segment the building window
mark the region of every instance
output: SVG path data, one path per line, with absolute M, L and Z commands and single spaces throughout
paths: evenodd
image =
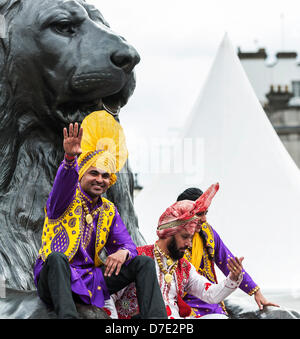
M 300 81 L 292 81 L 293 93 L 295 97 L 300 97 Z

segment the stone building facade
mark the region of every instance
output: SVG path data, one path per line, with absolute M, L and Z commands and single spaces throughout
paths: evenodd
M 268 62 L 268 56 L 265 49 L 260 49 L 256 52 L 242 52 L 239 48 L 238 55 L 251 84 L 264 110 L 273 126 L 287 150 L 300 169 L 300 65 L 297 59 L 297 53 L 293 52 L 280 52 L 276 54 L 276 59 L 272 62 Z

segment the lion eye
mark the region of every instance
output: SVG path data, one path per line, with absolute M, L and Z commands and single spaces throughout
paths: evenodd
M 70 22 L 59 22 L 54 24 L 53 23 L 53 28 L 57 33 L 65 35 L 72 35 L 76 33 L 76 25 Z

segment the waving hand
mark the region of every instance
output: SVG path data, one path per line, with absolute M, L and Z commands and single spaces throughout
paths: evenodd
M 76 122 L 73 127 L 73 125 L 72 122 L 69 126 L 69 130 L 66 128 L 63 129 L 63 133 L 64 137 L 63 144 L 64 150 L 67 155 L 73 157 L 77 155 L 81 154 L 81 141 L 83 133 L 83 129 L 81 127 L 79 130 L 79 126 Z

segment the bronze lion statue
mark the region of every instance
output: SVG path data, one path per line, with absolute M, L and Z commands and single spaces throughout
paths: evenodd
M 83 0 L 0 0 L 0 14 L 5 17 L 6 29 L 6 36 L 1 38 L 0 57 L 0 196 L 0 275 L 4 276 L 8 289 L 25 290 L 34 290 L 33 274 L 32 270 L 41 242 L 41 234 L 44 217 L 44 207 L 58 167 L 63 158 L 62 137 L 62 129 L 71 122 L 81 122 L 86 115 L 93 111 L 101 109 L 104 104 L 112 108 L 124 106 L 135 89 L 135 81 L 134 68 L 140 59 L 138 53 L 124 38 L 113 32 L 99 11 Z M 133 179 L 129 167 L 119 175 L 118 183 L 106 194 L 116 205 L 135 242 L 139 245 L 144 239 L 139 233 L 132 201 Z

